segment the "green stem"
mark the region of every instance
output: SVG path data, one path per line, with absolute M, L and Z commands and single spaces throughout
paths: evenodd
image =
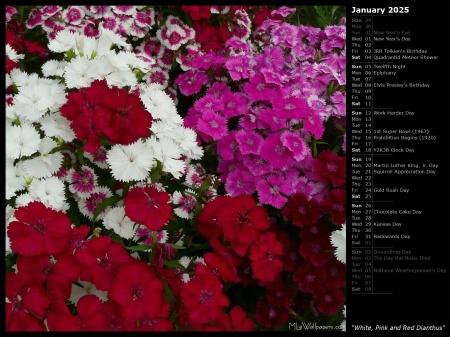
M 313 140 L 312 144 L 313 154 L 313 158 L 316 158 L 317 156 L 317 144 L 315 140 Z

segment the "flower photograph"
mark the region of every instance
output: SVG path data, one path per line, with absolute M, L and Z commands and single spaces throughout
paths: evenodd
M 288 331 L 305 323 L 326 326 L 329 331 L 346 331 L 346 9 L 342 6 L 254 6 L 127 6 L 5 5 L 5 154 L 5 331 Z

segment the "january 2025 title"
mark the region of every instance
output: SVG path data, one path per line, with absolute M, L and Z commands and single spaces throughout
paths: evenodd
M 402 7 L 372 8 L 368 8 L 352 7 L 351 15 L 352 14 L 380 14 L 382 15 L 386 13 L 389 14 L 394 14 L 409 13 L 410 9 L 409 7 Z

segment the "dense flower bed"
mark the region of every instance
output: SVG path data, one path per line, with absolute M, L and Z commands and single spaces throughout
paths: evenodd
M 346 42 L 345 11 L 341 7 L 191 6 L 6 6 L 6 331 L 225 331 L 288 330 L 293 323 L 312 322 L 345 330 L 345 261 L 346 180 L 345 137 L 346 115 Z

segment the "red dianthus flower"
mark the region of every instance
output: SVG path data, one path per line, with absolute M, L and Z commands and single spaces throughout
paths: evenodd
M 333 315 L 337 313 L 342 307 L 344 303 L 345 298 L 344 294 L 341 289 L 330 287 L 325 288 L 313 294 L 313 302 L 318 311 L 322 313 Z
M 126 214 L 132 221 L 141 223 L 152 230 L 160 230 L 169 221 L 172 215 L 172 208 L 169 203 L 170 197 L 168 193 L 164 191 L 158 191 L 154 186 L 141 186 L 132 188 L 125 197 L 125 210 Z
M 212 321 L 216 320 L 223 311 L 223 309 L 229 305 L 229 300 L 222 292 L 223 285 L 218 278 L 211 273 L 201 273 L 192 278 L 181 290 L 181 299 L 184 305 L 188 310 L 188 315 L 189 319 L 197 324 L 205 324 L 212 320 Z
M 293 220 L 293 224 L 299 227 L 304 227 L 305 225 L 309 225 L 313 224 L 317 222 L 321 215 L 319 211 L 318 202 L 314 199 L 307 200 L 309 199 L 302 193 L 297 193 L 292 195 L 290 199 L 287 203 L 284 208 L 284 213 L 286 217 Z
M 146 109 L 138 96 L 120 88 L 115 87 L 108 90 L 102 99 L 102 107 L 98 108 L 98 113 L 104 123 L 99 125 L 101 130 L 106 136 L 111 143 L 116 144 L 128 145 L 136 141 L 142 137 L 149 137 L 150 129 L 152 122 L 152 116 Z
M 79 279 L 85 280 L 94 284 L 98 290 L 107 291 L 115 281 L 118 268 L 123 264 L 132 261 L 133 259 L 124 248 L 122 244 L 113 242 L 109 236 L 100 236 L 87 241 L 86 244 L 87 255 L 91 255 L 90 257 L 86 256 L 84 262 L 88 264 L 83 265 L 83 269 Z
M 320 206 L 324 213 L 329 213 L 332 219 L 332 223 L 338 225 L 342 225 L 346 220 L 346 191 L 342 189 L 333 189 L 321 202 Z
M 37 284 L 31 285 L 16 274 L 12 272 L 8 272 L 6 275 L 6 297 L 8 300 L 5 305 L 6 321 L 6 331 L 45 331 L 46 329 L 43 320 L 51 300 L 44 288 Z
M 340 157 L 334 152 L 330 150 L 325 150 L 320 152 L 318 156 L 314 161 L 313 168 L 316 178 L 322 181 L 331 181 L 334 187 L 338 187 L 346 183 L 346 161 L 345 157 Z
M 122 313 L 123 317 L 133 320 L 137 320 L 143 317 L 152 319 L 161 317 L 165 302 L 165 296 L 163 283 L 155 274 L 151 267 L 144 262 L 133 262 L 121 265 L 118 269 L 116 278 L 109 291 L 107 296 L 122 306 Z
M 10 239 L 12 251 L 24 256 L 37 256 L 45 252 L 54 255 L 62 252 L 69 241 L 71 230 L 71 222 L 68 216 L 61 211 L 57 211 L 47 207 L 40 202 L 34 201 L 24 206 L 17 208 L 14 215 L 17 221 L 12 221 L 8 227 L 8 235 Z
M 251 247 L 249 256 L 252 262 L 253 277 L 263 281 L 273 281 L 283 269 L 280 257 L 282 254 L 282 245 L 277 239 L 276 233 L 268 232 L 259 236 L 258 242 Z
M 227 208 L 219 210 L 218 219 L 221 224 L 223 224 L 225 240 L 230 242 L 233 249 L 238 255 L 243 256 L 245 255 L 249 246 L 257 241 L 261 232 L 266 231 L 269 227 L 269 219 L 265 209 L 261 206 L 257 205 L 256 201 L 249 195 L 242 194 L 232 199 Z

